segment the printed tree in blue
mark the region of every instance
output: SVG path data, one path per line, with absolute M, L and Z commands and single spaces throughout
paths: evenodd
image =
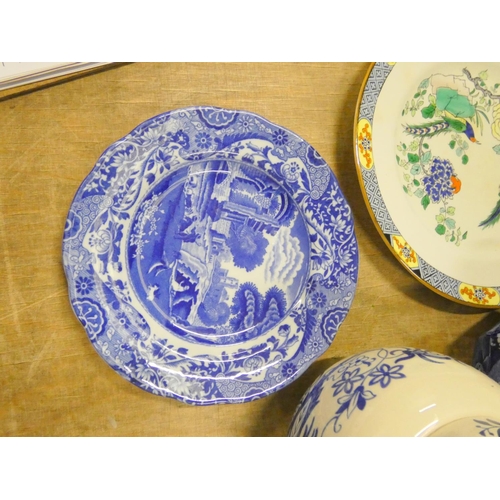
M 235 294 L 231 309 L 233 316 L 230 322 L 233 331 L 239 331 L 243 333 L 245 339 L 249 339 L 267 331 L 278 323 L 285 314 L 287 305 L 285 295 L 283 291 L 274 286 L 267 291 L 264 297 L 259 292 L 255 284 L 247 282 L 241 285 Z
M 268 244 L 267 240 L 261 232 L 256 231 L 250 227 L 245 225 L 235 226 L 233 223 L 229 237 L 227 238 L 226 243 L 230 250 L 233 258 L 234 266 L 244 268 L 248 273 L 263 263 Z

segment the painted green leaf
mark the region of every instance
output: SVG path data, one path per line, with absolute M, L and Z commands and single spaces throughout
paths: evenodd
M 418 92 L 414 94 L 414 98 L 416 98 L 420 97 L 421 93 L 420 95 L 420 92 Z
M 422 198 L 424 194 L 424 193 L 423 189 L 419 188 L 420 189 L 417 189 L 414 193 L 415 196 L 419 198 Z
M 428 119 L 434 117 L 436 106 L 432 104 L 428 105 L 430 106 L 424 107 L 421 111 L 422 117 L 426 119 Z
M 419 88 L 424 89 L 426 89 L 429 85 L 429 78 L 425 79 L 420 83 Z
M 463 234 L 462 239 L 463 240 L 465 240 L 467 237 L 468 232 L 467 231 Z
M 409 182 L 410 180 L 410 175 L 408 174 L 404 174 L 404 177 L 405 181 Z
M 397 155 L 396 154 L 396 158 L 398 165 L 400 162 L 400 157 Z
M 427 90 L 425 90 L 425 89 L 421 91 L 421 95 L 424 96 L 426 94 Z
M 430 96 L 429 94 L 429 102 L 435 106 L 436 104 L 436 99 L 435 95 L 431 94 Z
M 500 154 L 500 144 L 497 145 L 492 148 L 495 152 L 496 154 Z
M 500 85 L 499 83 L 496 83 L 494 86 L 495 91 L 496 90 L 496 88 L 497 90 Z
M 420 174 L 421 172 L 421 166 L 418 164 L 413 164 L 411 169 L 410 172 L 411 174 L 415 176 Z
M 456 141 L 455 140 L 451 140 L 453 141 L 450 141 L 449 145 L 451 149 L 455 149 L 454 148 L 456 144 Z
M 445 110 L 457 117 L 461 117 L 468 118 L 474 116 L 476 111 L 475 107 L 469 102 L 468 98 L 459 94 L 456 90 L 446 87 L 441 87 L 437 89 L 436 96 L 436 107 L 441 110 Z
M 441 207 L 440 209 L 440 213 L 445 213 L 445 211 L 446 211 L 444 207 Z
M 452 236 L 450 241 L 453 242 L 457 239 L 456 238 L 455 236 Z
M 456 225 L 456 221 L 455 220 L 451 218 L 447 218 L 444 222 L 446 226 L 449 230 L 455 229 Z
M 429 195 L 426 195 L 422 198 L 421 203 L 424 209 L 427 209 L 430 203 L 430 200 Z
M 405 151 L 406 149 L 406 144 L 404 143 L 403 142 L 402 146 Z
M 462 164 L 466 165 L 468 163 L 469 159 L 469 158 L 465 153 L 462 157 Z
M 424 164 L 426 164 L 430 161 L 431 157 L 431 153 L 432 152 L 428 151 L 424 153 L 421 158 L 421 162 Z
M 488 71 L 486 70 L 479 72 L 479 76 L 482 80 L 486 81 L 488 78 Z
M 413 183 L 416 187 L 420 186 L 420 182 L 416 179 L 415 180 L 414 178 Z
M 427 143 L 423 143 L 423 148 L 425 149 L 429 149 L 429 144 Z
M 456 151 L 457 156 L 461 156 L 463 153 L 463 152 L 462 148 L 457 148 Z
M 403 187 L 404 191 L 408 194 L 408 190 L 406 186 L 404 184 Z
M 436 218 L 436 222 L 440 224 L 445 220 L 445 215 L 441 214 L 440 214 L 435 217 Z
M 410 162 L 411 163 L 415 163 L 419 162 L 419 156 L 415 154 L 411 153 L 408 153 L 408 159 Z
M 467 150 L 469 147 L 468 143 L 466 141 L 462 141 L 461 146 L 463 150 Z
M 435 229 L 436 232 L 440 235 L 444 235 L 446 232 L 446 227 L 442 224 L 438 224 Z
M 455 207 L 449 206 L 451 207 L 447 207 L 446 212 L 449 215 L 453 216 L 455 213 Z
M 482 110 L 478 109 L 478 113 L 484 117 L 488 124 L 490 123 L 490 121 L 488 117 Z
M 447 233 L 445 236 L 446 243 L 447 242 L 451 241 L 450 240 L 450 235 L 451 237 L 450 233 Z

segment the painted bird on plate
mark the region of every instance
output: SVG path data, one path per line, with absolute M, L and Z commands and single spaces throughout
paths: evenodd
M 438 110 L 440 117 L 435 121 L 419 125 L 408 125 L 404 128 L 405 132 L 411 135 L 425 137 L 432 137 L 444 133 L 452 132 L 459 133 L 464 133 L 470 141 L 479 144 L 475 136 L 473 127 L 467 119 L 472 118 L 476 113 L 476 109 L 469 101 L 467 97 L 461 95 L 455 90 L 445 87 L 437 88 L 435 104 L 432 102 L 426 107 L 421 110 L 423 118 L 433 118 Z

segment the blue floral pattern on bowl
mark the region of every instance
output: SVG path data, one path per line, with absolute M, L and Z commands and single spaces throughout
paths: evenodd
M 335 365 L 320 376 L 302 398 L 292 420 L 289 430 L 289 436 L 298 437 L 316 437 L 331 433 L 335 435 L 341 431 L 343 423 L 351 417 L 354 412 L 363 411 L 370 401 L 378 397 L 382 391 L 405 378 L 405 364 L 413 359 L 418 359 L 432 363 L 442 363 L 452 358 L 444 355 L 414 348 L 398 348 L 373 350 L 353 356 Z M 332 398 L 332 412 L 331 417 L 324 425 L 318 426 L 314 412 L 319 403 L 322 392 L 329 392 Z
M 292 382 L 331 344 L 352 303 L 358 274 L 358 251 L 351 211 L 330 168 L 315 150 L 297 135 L 252 113 L 208 107 L 194 107 L 165 113 L 150 119 L 108 148 L 80 187 L 71 206 L 64 234 L 63 257 L 72 306 L 98 353 L 122 376 L 147 391 L 198 405 L 249 401 L 269 394 Z

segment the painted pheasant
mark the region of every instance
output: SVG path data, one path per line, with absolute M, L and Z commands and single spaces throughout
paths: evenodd
M 445 87 L 437 88 L 435 103 L 431 103 L 421 111 L 424 118 L 434 118 L 437 109 L 441 118 L 432 122 L 419 125 L 407 125 L 404 129 L 406 133 L 416 136 L 431 137 L 444 133 L 452 132 L 465 134 L 471 142 L 479 143 L 475 137 L 474 131 L 471 124 L 467 119 L 475 115 L 476 111 L 475 107 L 469 102 L 468 98 L 459 94 L 456 90 Z

